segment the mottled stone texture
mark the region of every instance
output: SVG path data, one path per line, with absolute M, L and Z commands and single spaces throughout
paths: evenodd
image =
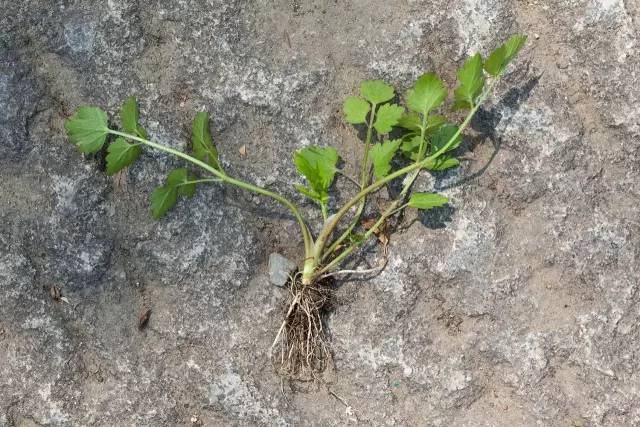
M 640 221 L 640 89 L 640 6 L 629 0 L 308 0 L 147 0 L 0 0 L 0 426 L 114 426 L 239 425 L 640 426 Z M 289 153 L 310 143 L 335 145 L 343 155 L 346 171 L 356 172 L 359 144 L 354 130 L 341 122 L 341 102 L 364 78 L 384 78 L 403 91 L 422 72 L 436 70 L 450 86 L 464 57 L 478 50 L 486 52 L 515 32 L 527 33 L 531 39 L 487 106 L 478 115 L 463 147 L 465 161 L 459 170 L 420 180 L 420 188 L 436 188 L 452 198 L 451 208 L 410 219 L 390 243 L 387 270 L 370 281 L 340 281 L 335 310 L 326 321 L 335 352 L 336 371 L 327 375 L 328 386 L 348 407 L 323 387 L 283 394 L 266 355 L 278 325 L 281 300 L 286 290 L 268 285 L 267 255 L 275 251 L 299 260 L 302 242 L 290 217 L 273 202 L 213 185 L 157 223 L 148 216 L 147 195 L 179 161 L 151 152 L 118 178 L 105 177 L 103 157 L 84 158 L 64 138 L 62 122 L 79 104 L 99 105 L 113 114 L 128 94 L 139 95 L 144 125 L 158 141 L 184 148 L 193 112 L 205 108 L 213 117 L 212 129 L 228 172 L 277 190 L 304 204 L 289 184 L 298 182 Z M 147 329 L 138 331 L 138 316 L 145 307 L 152 310 Z M 57 285 L 67 302 L 53 300 L 49 287 Z M 317 225 L 318 213 L 306 202 L 305 212 Z M 347 184 L 338 187 L 343 198 L 353 190 Z M 373 250 L 359 264 L 376 262 Z

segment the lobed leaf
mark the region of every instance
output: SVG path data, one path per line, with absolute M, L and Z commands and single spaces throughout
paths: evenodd
M 390 132 L 394 126 L 396 126 L 404 113 L 404 108 L 398 105 L 392 104 L 383 104 L 378 110 L 376 114 L 375 120 L 374 127 L 379 134 L 384 134 Z
M 206 163 L 217 170 L 221 170 L 221 167 L 219 163 L 218 152 L 212 141 L 209 125 L 209 116 L 207 112 L 198 112 L 195 117 L 192 124 L 192 144 L 195 158 Z
M 79 150 L 84 153 L 94 153 L 100 150 L 104 144 L 109 133 L 108 120 L 106 113 L 98 107 L 81 107 L 76 110 L 75 114 L 66 120 L 64 127 L 71 142 L 76 145 Z
M 435 73 L 428 73 L 421 76 L 407 94 L 407 106 L 413 111 L 425 115 L 442 104 L 447 96 L 447 90 L 442 82 Z
M 129 134 L 133 134 L 145 139 L 147 138 L 147 134 L 144 128 L 139 123 L 139 110 L 135 96 L 131 96 L 126 99 L 121 108 L 120 115 L 123 130 Z
M 358 97 L 353 96 L 346 99 L 343 106 L 343 110 L 345 114 L 345 118 L 348 123 L 354 124 L 358 124 L 365 123 L 367 115 L 370 110 L 370 104 L 364 100 Z
M 524 45 L 528 37 L 524 35 L 514 35 L 506 42 L 491 53 L 485 62 L 484 69 L 491 75 L 495 77 L 499 76 L 506 68 L 510 62 L 518 53 Z
M 196 189 L 196 183 L 187 183 L 196 179 L 194 175 L 185 168 L 178 168 L 169 173 L 167 180 L 167 185 L 175 187 L 180 195 L 191 198 L 195 195 Z
M 391 169 L 391 162 L 397 151 L 403 141 L 400 139 L 396 139 L 373 145 L 369 153 L 369 157 L 373 165 L 374 173 L 377 179 L 383 178 L 384 176 L 388 175 Z
M 306 178 L 311 187 L 310 189 L 304 187 L 304 191 L 297 187 L 303 194 L 325 205 L 328 198 L 328 190 L 333 182 L 336 171 L 336 167 L 339 157 L 337 151 L 332 147 L 326 147 L 310 146 L 298 151 L 294 155 L 294 162 L 298 171 Z
M 167 184 L 156 188 L 152 193 L 150 198 L 151 206 L 151 211 L 153 218 L 158 219 L 165 215 L 167 211 L 171 209 L 176 204 L 178 191 L 176 187 Z
M 112 175 L 123 169 L 133 163 L 141 153 L 140 145 L 127 143 L 123 137 L 119 137 L 107 147 L 106 168 L 107 175 Z
M 413 207 L 419 209 L 426 210 L 438 207 L 442 207 L 448 202 L 448 198 L 435 193 L 415 193 L 412 194 L 408 203 L 408 207 Z
M 476 54 L 466 61 L 457 73 L 459 85 L 454 92 L 454 109 L 471 108 L 475 105 L 476 99 L 480 94 L 484 85 L 484 78 L 482 58 L 480 54 Z
M 395 92 L 393 87 L 387 84 L 381 80 L 370 80 L 362 82 L 360 90 L 362 96 L 372 104 L 381 104 L 390 100 L 395 96 Z

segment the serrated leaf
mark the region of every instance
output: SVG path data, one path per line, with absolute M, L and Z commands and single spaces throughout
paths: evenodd
M 192 124 L 192 143 L 194 155 L 197 159 L 206 163 L 217 170 L 221 170 L 218 157 L 218 152 L 212 141 L 209 125 L 209 116 L 207 112 L 198 112 L 195 117 Z
M 374 144 L 369 153 L 369 157 L 373 165 L 374 170 L 374 174 L 378 180 L 379 179 L 387 175 L 391 169 L 391 162 L 402 142 L 401 138 L 395 140 L 387 141 L 382 143 Z
M 120 115 L 123 130 L 128 133 L 133 134 L 145 139 L 147 138 L 147 134 L 144 128 L 139 123 L 139 110 L 135 96 L 131 96 L 126 99 L 121 108 Z
M 387 133 L 391 131 L 393 127 L 397 125 L 399 120 L 404 113 L 404 108 L 400 106 L 393 104 L 385 104 L 380 107 L 376 113 L 374 127 L 379 134 L 383 134 Z
M 400 117 L 398 121 L 398 126 L 411 131 L 416 132 L 420 132 L 422 124 L 419 116 L 415 113 L 409 113 Z
M 482 58 L 480 54 L 476 54 L 467 60 L 460 69 L 457 74 L 459 84 L 454 93 L 454 109 L 471 108 L 475 105 L 476 99 L 480 94 L 484 85 L 484 75 Z
M 448 124 L 440 127 L 436 133 L 434 133 L 430 140 L 431 146 L 431 152 L 434 153 L 436 152 L 446 145 L 454 136 L 458 132 L 458 128 L 456 125 Z M 446 152 L 453 150 L 459 146 L 462 141 L 462 137 L 461 134 L 458 134 L 455 139 L 453 143 L 447 148 Z
M 106 166 L 106 171 L 108 175 L 112 175 L 133 163 L 140 154 L 141 150 L 139 145 L 127 143 L 124 138 L 119 137 L 107 147 Z
M 334 179 L 336 171 L 336 167 L 339 157 L 337 151 L 332 147 L 326 147 L 310 146 L 298 151 L 294 155 L 294 162 L 298 170 L 307 180 L 311 188 L 304 194 L 324 204 L 328 195 L 328 190 Z
M 344 103 L 343 108 L 345 114 L 345 118 L 348 123 L 354 124 L 358 124 L 365 123 L 367 115 L 370 110 L 370 104 L 361 98 L 352 96 L 346 99 Z
M 448 202 L 448 198 L 435 193 L 416 193 L 412 194 L 408 203 L 409 207 L 425 210 L 443 206 Z
M 178 192 L 176 187 L 167 184 L 156 188 L 152 193 L 150 199 L 151 210 L 152 216 L 156 219 L 158 219 L 165 215 L 167 211 L 175 206 Z
M 418 78 L 413 88 L 408 91 L 407 96 L 407 105 L 412 111 L 426 115 L 430 111 L 440 106 L 447 96 L 447 90 L 442 82 L 436 74 L 432 73 L 427 73 Z
M 367 100 L 373 104 L 381 104 L 392 99 L 395 94 L 394 88 L 381 80 L 370 80 L 362 82 L 360 90 L 362 96 Z
M 404 156 L 414 161 L 417 160 L 421 141 L 420 135 L 411 134 L 403 138 L 400 148 Z
M 524 35 L 514 35 L 506 42 L 491 53 L 485 62 L 484 68 L 491 76 L 499 76 L 506 68 L 509 63 L 518 53 L 524 45 L 528 37 Z
M 430 161 L 425 165 L 425 169 L 433 171 L 441 171 L 455 167 L 459 166 L 460 163 L 458 159 L 448 156 L 441 156 L 436 159 Z
M 194 180 L 196 177 L 185 168 L 178 168 L 169 173 L 167 180 L 167 185 L 175 187 L 180 195 L 190 198 L 195 195 L 196 188 L 196 184 L 192 183 L 186 184 L 186 183 Z
M 77 146 L 80 151 L 84 153 L 94 153 L 100 150 L 105 142 L 109 131 L 108 124 L 108 119 L 106 113 L 98 107 L 81 107 L 76 110 L 74 115 L 67 119 L 64 126 L 70 141 Z

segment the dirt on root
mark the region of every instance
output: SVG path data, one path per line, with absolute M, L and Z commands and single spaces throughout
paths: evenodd
M 289 292 L 283 306 L 282 313 L 284 318 L 271 348 L 271 357 L 276 371 L 282 378 L 297 381 L 312 381 L 321 380 L 320 376 L 332 363 L 332 357 L 323 320 L 324 315 L 333 307 L 334 297 L 332 287 L 334 281 L 330 278 L 325 278 L 308 285 L 303 285 L 300 273 L 291 277 L 288 283 Z

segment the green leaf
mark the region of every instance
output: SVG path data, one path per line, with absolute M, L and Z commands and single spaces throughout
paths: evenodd
M 415 113 L 409 113 L 402 116 L 398 121 L 398 126 L 411 131 L 416 132 L 420 132 L 422 124 L 419 115 Z
M 506 42 L 491 53 L 485 62 L 484 67 L 489 74 L 493 76 L 499 76 L 506 68 L 509 63 L 518 53 L 524 45 L 528 37 L 524 35 L 514 35 Z
M 95 107 L 81 107 L 76 110 L 74 115 L 67 119 L 64 125 L 68 136 L 71 142 L 76 145 L 81 152 L 86 153 L 94 153 L 100 150 L 105 142 L 109 131 L 108 124 L 107 114 L 99 108 Z
M 454 92 L 454 109 L 471 108 L 475 105 L 476 99 L 480 94 L 484 85 L 484 75 L 482 58 L 480 54 L 476 54 L 466 61 L 457 73 L 459 85 Z
M 378 180 L 379 179 L 387 175 L 391 169 L 391 162 L 396 152 L 402 143 L 402 139 L 397 139 L 373 145 L 369 153 L 369 157 L 374 166 L 374 174 Z
M 404 108 L 400 106 L 393 104 L 384 104 L 377 111 L 375 120 L 374 127 L 379 134 L 384 134 L 390 132 L 394 126 L 398 124 L 399 119 L 400 119 L 404 112 Z
M 195 195 L 196 187 L 195 183 L 184 184 L 190 181 L 192 181 L 197 178 L 185 168 L 178 168 L 169 173 L 167 180 L 167 185 L 172 186 L 177 188 L 178 194 L 190 198 Z
M 438 207 L 442 207 L 448 202 L 448 198 L 435 193 L 415 193 L 412 194 L 408 203 L 409 207 L 426 210 Z
M 336 172 L 336 167 L 339 157 L 336 150 L 332 147 L 326 147 L 310 146 L 298 151 L 294 155 L 294 162 L 298 170 L 307 180 L 312 187 L 305 192 L 299 189 L 305 195 L 323 204 L 327 202 L 328 190 L 332 183 Z
M 373 104 L 380 104 L 390 100 L 394 97 L 395 93 L 394 88 L 383 81 L 379 80 L 370 80 L 362 82 L 360 90 L 362 96 L 367 100 Z
M 123 130 L 127 133 L 133 134 L 145 139 L 147 138 L 147 134 L 144 128 L 139 123 L 139 110 L 135 96 L 131 96 L 126 99 L 121 108 L 120 116 L 121 118 Z
M 441 156 L 434 160 L 427 162 L 425 169 L 433 171 L 441 171 L 455 167 L 459 166 L 460 163 L 458 159 L 444 155 L 446 156 Z
M 141 150 L 139 145 L 126 142 L 124 138 L 119 137 L 107 147 L 106 166 L 106 171 L 108 175 L 112 175 L 133 163 L 140 154 Z
M 343 108 L 345 114 L 345 118 L 348 123 L 355 124 L 365 123 L 367 115 L 370 110 L 370 104 L 361 98 L 352 96 L 346 99 L 344 103 Z
M 440 106 L 447 96 L 447 90 L 442 82 L 436 74 L 432 73 L 427 73 L 418 78 L 413 88 L 408 91 L 407 96 L 407 105 L 412 111 L 426 115 L 430 111 Z
M 171 209 L 176 204 L 178 191 L 176 187 L 167 184 L 156 188 L 152 193 L 150 199 L 152 216 L 156 219 L 158 219 L 165 215 L 167 211 Z
M 458 127 L 456 125 L 448 124 L 447 125 L 441 126 L 435 134 L 431 138 L 431 152 L 434 153 L 438 151 L 448 143 L 458 131 Z M 455 139 L 453 143 L 447 148 L 446 152 L 453 150 L 459 146 L 462 141 L 462 137 L 461 134 L 458 134 Z
M 221 170 L 218 157 L 218 152 L 212 141 L 209 125 L 209 116 L 207 112 L 198 112 L 195 117 L 192 124 L 192 144 L 195 158 L 206 163 L 217 170 Z
M 400 148 L 403 154 L 404 155 L 411 160 L 415 161 L 418 157 L 418 154 L 421 142 L 421 136 L 413 134 L 403 138 Z

